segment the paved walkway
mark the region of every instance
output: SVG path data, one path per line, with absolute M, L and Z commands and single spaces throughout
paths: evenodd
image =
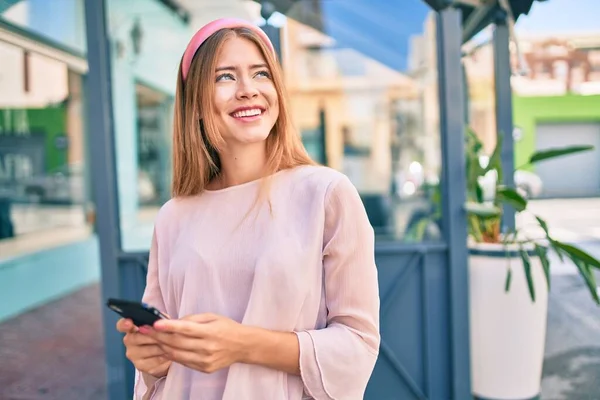
M 103 342 L 100 293 L 97 285 L 93 285 L 63 298 L 0 324 L 0 400 L 7 400 L 89 400 L 106 400 Z
M 542 386 L 542 400 L 600 400 L 600 307 L 593 302 L 582 278 L 575 274 L 562 274 L 552 276 L 552 285 L 549 300 L 549 306 L 544 368 Z M 584 249 L 596 257 L 600 257 L 600 242 L 581 245 Z M 596 282 L 600 282 L 600 270 L 596 275 Z

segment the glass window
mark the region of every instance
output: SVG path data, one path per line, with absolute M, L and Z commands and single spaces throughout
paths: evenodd
M 106 0 L 107 31 L 112 50 L 111 55 L 113 127 L 115 136 L 117 185 L 122 248 L 126 251 L 147 251 L 150 246 L 155 216 L 160 206 L 170 198 L 172 113 L 178 67 L 182 54 L 193 33 L 186 19 L 171 10 L 163 1 L 136 1 Z
M 43 37 L 51 41 L 81 53 L 85 53 L 86 45 L 84 6 L 84 0 L 1 0 L 0 5 L 0 19 Z
M 346 1 L 342 0 L 315 1 L 299 0 L 290 8 L 282 25 L 283 63 L 294 121 L 302 136 L 305 145 L 313 158 L 347 174 L 359 191 L 370 219 L 379 239 L 414 241 L 439 239 L 441 214 L 438 184 L 441 163 L 440 146 L 435 17 L 426 4 L 420 1 L 391 2 L 379 5 L 365 0 Z
M 307 149 L 314 159 L 346 173 L 358 188 L 378 237 L 396 240 L 439 239 L 440 208 L 438 184 L 441 160 L 440 147 L 435 18 L 427 4 L 417 0 L 374 6 L 366 0 L 331 0 L 318 2 L 301 0 L 294 2 L 285 15 L 277 14 L 281 38 L 282 62 L 289 92 L 294 122 Z M 194 16 L 189 25 L 174 13 L 164 13 L 165 5 L 158 2 L 133 3 L 110 0 L 107 4 L 108 26 L 112 52 L 112 86 L 122 247 L 127 251 L 144 250 L 148 248 L 152 231 L 152 221 L 157 209 L 168 197 L 168 177 L 164 174 L 170 161 L 171 111 L 177 67 L 184 49 L 194 29 L 219 16 L 223 10 L 207 6 L 206 15 Z M 255 20 L 259 23 L 258 11 Z
M 141 84 L 136 84 L 138 166 L 137 190 L 139 210 L 138 220 L 145 220 L 155 215 L 159 207 L 170 198 L 171 160 L 171 138 L 169 134 L 171 128 L 172 98 L 163 93 L 152 89 Z
M 88 236 L 90 232 L 93 215 L 89 193 L 86 166 L 85 125 L 82 86 L 82 76 L 72 70 L 62 61 L 26 51 L 19 47 L 0 41 L 0 155 L 0 255 L 7 257 L 51 247 Z

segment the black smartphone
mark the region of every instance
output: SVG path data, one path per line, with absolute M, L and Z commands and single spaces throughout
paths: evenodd
M 168 319 L 168 317 L 157 309 L 144 303 L 119 299 L 110 298 L 106 303 L 109 308 L 125 318 L 131 319 L 135 326 L 139 327 L 147 325 L 152 326 L 157 321 L 161 319 Z

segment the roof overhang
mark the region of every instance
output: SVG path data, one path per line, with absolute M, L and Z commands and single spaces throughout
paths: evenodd
M 462 12 L 463 36 L 463 43 L 469 40 L 489 25 L 494 23 L 500 18 L 505 18 L 507 14 L 506 8 L 510 8 L 510 13 L 515 22 L 522 15 L 527 15 L 530 11 L 534 2 L 537 1 L 544 2 L 549 0 L 454 0 L 452 6 L 460 8 Z

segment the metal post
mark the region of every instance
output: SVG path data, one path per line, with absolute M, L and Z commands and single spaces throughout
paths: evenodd
M 502 168 L 504 172 L 503 177 L 503 184 L 508 187 L 514 187 L 514 152 L 513 129 L 512 94 L 511 83 L 511 70 L 509 42 L 510 44 L 509 28 L 506 19 L 506 13 L 502 10 L 498 10 L 498 14 L 493 38 L 494 54 L 496 121 L 496 128 L 498 133 L 502 134 L 503 138 L 501 153 Z M 511 207 L 506 206 L 503 217 L 503 226 L 504 230 L 514 230 L 515 226 L 515 210 Z
M 102 298 L 104 304 L 108 297 L 119 297 L 121 292 L 119 275 L 118 256 L 120 245 L 119 217 L 117 196 L 115 154 L 113 126 L 111 87 L 110 49 L 107 35 L 105 15 L 106 5 L 105 0 L 85 0 L 85 7 L 87 43 L 87 51 L 89 70 L 86 82 L 88 113 L 87 127 L 89 135 L 91 166 L 91 174 L 93 186 L 93 197 L 96 208 L 96 220 L 102 270 Z M 112 400 L 132 398 L 128 391 L 125 376 L 126 361 L 121 336 L 115 329 L 117 316 L 102 304 L 108 397 Z
M 282 62 L 281 43 L 281 37 L 280 39 L 281 32 L 281 28 L 266 23 L 266 24 L 261 26 L 261 28 L 267 35 L 272 43 L 279 60 L 279 62 Z
M 327 142 L 326 119 L 326 113 L 324 105 L 319 111 L 319 129 L 320 151 L 320 158 L 319 162 L 323 165 L 328 166 L 328 155 Z
M 461 66 L 461 48 L 462 42 L 461 11 L 450 6 L 437 14 L 438 71 L 439 77 L 440 120 L 442 155 L 442 171 L 443 237 L 448 246 L 450 306 L 450 333 L 452 384 L 452 398 L 457 400 L 471 398 L 470 371 L 469 311 L 468 288 L 468 256 L 466 242 L 467 232 L 465 208 L 466 192 L 465 133 L 463 76 Z
M 265 24 L 260 27 L 267 35 L 272 43 L 280 63 L 282 62 L 281 37 L 281 28 L 273 26 L 269 22 L 270 18 L 276 10 L 276 8 L 272 2 L 265 0 L 260 1 L 261 5 L 261 17 L 265 20 Z

